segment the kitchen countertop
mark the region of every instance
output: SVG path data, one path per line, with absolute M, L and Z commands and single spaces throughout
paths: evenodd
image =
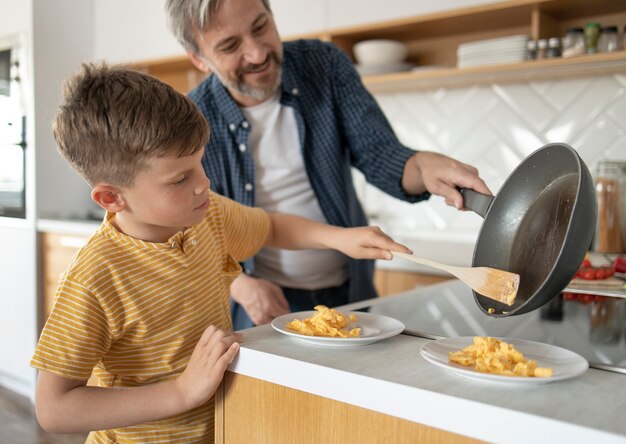
M 44 232 L 62 234 L 66 235 L 89 236 L 101 225 L 101 221 L 82 219 L 39 219 L 37 222 L 37 231 Z
M 557 435 L 560 442 L 626 442 L 626 422 L 622 420 L 626 405 L 626 380 L 624 375 L 591 368 L 581 376 L 569 380 L 521 387 L 492 384 L 464 379 L 449 373 L 425 361 L 419 354 L 419 348 L 429 339 L 400 335 L 368 346 L 329 348 L 306 344 L 276 332 L 268 324 L 243 331 L 244 339 L 238 356 L 228 369 L 233 372 L 451 432 L 491 442 L 527 443 L 554 442 Z

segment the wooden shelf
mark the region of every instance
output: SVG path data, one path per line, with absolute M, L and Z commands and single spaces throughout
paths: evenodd
M 378 38 L 394 39 L 404 42 L 409 50 L 407 61 L 419 66 L 431 65 L 452 67 L 429 71 L 397 73 L 364 77 L 364 83 L 373 93 L 402 91 L 441 87 L 459 87 L 469 85 L 609 74 L 626 71 L 626 56 L 624 52 L 604 54 L 567 59 L 555 59 L 457 69 L 457 47 L 463 43 L 513 35 L 527 35 L 533 39 L 563 36 L 569 27 L 582 26 L 589 21 L 596 21 L 604 25 L 616 25 L 622 30 L 626 24 L 626 2 L 622 0 L 510 0 L 370 24 L 330 30 L 314 34 L 291 36 L 285 40 L 300 38 L 317 38 L 334 43 L 353 59 L 352 47 L 359 41 Z M 204 78 L 205 74 L 197 70 L 185 56 L 134 64 L 186 93 Z
M 493 83 L 506 83 L 533 80 L 545 80 L 553 78 L 576 77 L 581 77 L 619 73 L 626 73 L 626 51 L 580 56 L 579 57 L 538 60 L 512 64 L 503 64 L 466 68 L 439 69 L 426 71 L 395 73 L 373 76 L 366 76 L 362 79 L 367 88 L 373 93 L 389 93 L 443 87 L 459 87 L 471 85 L 481 85 Z

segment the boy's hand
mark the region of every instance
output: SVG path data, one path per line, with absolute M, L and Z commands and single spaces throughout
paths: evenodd
M 403 245 L 395 242 L 378 227 L 373 226 L 365 227 L 347 228 L 340 231 L 336 240 L 335 248 L 345 254 L 353 258 L 360 259 L 385 259 L 389 260 L 393 257 L 390 251 L 396 251 L 408 253 L 413 253 L 410 249 Z
M 231 332 L 227 333 L 214 326 L 209 326 L 204 332 L 197 344 L 186 368 L 181 375 L 177 378 L 176 383 L 186 403 L 190 409 L 203 404 L 214 394 L 222 379 L 226 369 L 238 352 L 241 335 Z

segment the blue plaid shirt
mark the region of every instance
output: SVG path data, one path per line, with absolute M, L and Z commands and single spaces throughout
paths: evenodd
M 350 167 L 354 166 L 363 172 L 368 182 L 396 198 L 412 202 L 428 198 L 428 192 L 418 196 L 408 196 L 401 187 L 401 179 L 405 162 L 416 152 L 400 144 L 375 100 L 364 87 L 358 74 L 347 56 L 333 45 L 313 40 L 301 40 L 284 43 L 284 59 L 280 103 L 294 108 L 304 163 L 314 192 L 327 221 L 332 225 L 350 227 L 367 225 L 367 219 L 356 196 L 351 177 Z M 202 162 L 214 191 L 248 206 L 255 206 L 255 167 L 248 143 L 250 128 L 238 106 L 215 75 L 211 75 L 189 94 L 209 122 L 211 134 Z M 373 260 L 351 260 L 349 269 L 350 283 L 349 298 L 350 302 L 376 297 L 373 285 Z M 254 273 L 254 260 L 250 259 L 242 265 L 247 273 Z

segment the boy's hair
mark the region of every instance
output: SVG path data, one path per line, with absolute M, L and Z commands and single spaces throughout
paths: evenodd
M 151 76 L 122 65 L 92 64 L 84 62 L 79 72 L 66 81 L 63 92 L 63 100 L 53 125 L 53 133 L 60 153 L 92 186 L 102 182 L 117 186 L 132 186 L 137 174 L 148 167 L 150 159 L 171 154 L 182 156 L 194 154 L 207 143 L 209 135 L 208 124 L 193 102 L 170 86 Z

